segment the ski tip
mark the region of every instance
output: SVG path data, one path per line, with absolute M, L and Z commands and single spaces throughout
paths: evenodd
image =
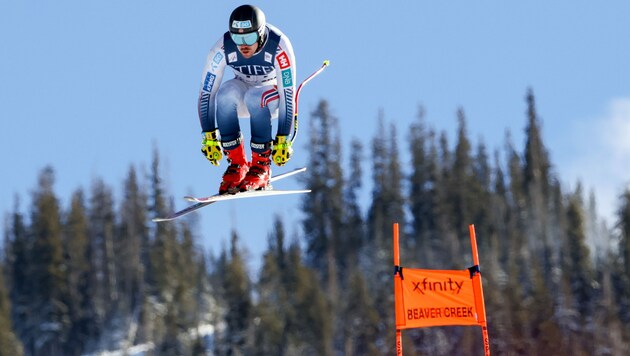
M 324 60 L 323 64 L 324 66 L 328 66 L 330 65 L 330 61 L 327 59 L 325 60 Z

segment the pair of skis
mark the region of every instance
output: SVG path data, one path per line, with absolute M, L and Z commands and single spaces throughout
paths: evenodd
M 173 213 L 165 217 L 152 219 L 152 221 L 157 222 L 171 221 L 186 215 L 213 203 L 221 201 L 246 198 L 260 197 L 277 195 L 298 194 L 309 193 L 311 190 L 279 190 L 270 189 L 266 190 L 258 190 L 241 192 L 234 194 L 225 194 L 221 195 L 217 194 L 212 196 L 204 197 L 200 197 L 186 196 L 184 199 L 196 203 L 182 210 Z M 279 175 L 273 176 L 269 179 L 270 182 L 274 182 L 302 172 L 306 171 L 306 167 L 302 167 Z

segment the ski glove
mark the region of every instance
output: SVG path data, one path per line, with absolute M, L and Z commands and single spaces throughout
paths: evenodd
M 202 146 L 201 151 L 203 154 L 213 165 L 218 166 L 223 155 L 222 154 L 220 143 L 217 137 L 217 129 L 207 132 L 203 132 Z
M 287 135 L 277 135 L 273 143 L 272 154 L 272 158 L 274 163 L 278 166 L 282 166 L 288 162 L 293 152 L 292 146 L 292 142 L 287 140 Z

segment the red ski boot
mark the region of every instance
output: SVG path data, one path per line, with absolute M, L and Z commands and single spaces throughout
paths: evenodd
M 269 179 L 271 174 L 271 167 L 270 169 L 271 161 L 271 151 L 270 149 L 260 153 L 256 152 L 252 152 L 252 161 L 248 172 L 244 179 L 239 186 L 239 191 L 263 190 L 270 189 Z
M 225 153 L 230 164 L 224 174 L 219 190 L 219 194 L 236 194 L 239 190 L 239 186 L 245 177 L 249 169 L 249 165 L 245 153 L 244 145 L 241 141 L 240 145 L 233 149 L 225 150 Z

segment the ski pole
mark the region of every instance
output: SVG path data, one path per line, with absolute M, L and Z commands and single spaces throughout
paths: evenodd
M 321 73 L 329 64 L 329 60 L 324 60 L 322 66 L 305 79 L 298 87 L 296 91 L 295 103 L 294 118 L 294 125 L 293 134 L 290 141 L 292 144 L 296 137 L 298 132 L 298 107 L 299 95 L 302 87 L 306 84 L 312 79 Z

